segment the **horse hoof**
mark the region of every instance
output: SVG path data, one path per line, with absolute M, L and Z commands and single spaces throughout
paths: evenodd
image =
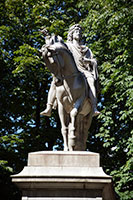
M 66 147 L 65 149 L 64 147 L 64 151 L 68 151 L 70 150 Z
M 76 136 L 72 135 L 74 136 L 70 136 L 69 139 L 69 145 L 71 148 L 72 149 L 73 149 L 76 143 Z

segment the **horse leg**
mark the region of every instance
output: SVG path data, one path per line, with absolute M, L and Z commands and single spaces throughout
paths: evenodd
M 74 149 L 75 144 L 76 140 L 75 142 L 76 138 L 75 133 L 75 123 L 76 117 L 78 113 L 78 111 L 83 102 L 84 98 L 84 96 L 83 96 L 77 100 L 74 105 L 74 107 L 70 113 L 71 121 L 70 133 L 69 138 L 70 145 L 68 146 L 70 146 L 70 150 L 73 151 Z
M 68 128 L 66 124 L 66 119 L 67 115 L 66 117 L 67 114 L 64 109 L 62 104 L 58 101 L 58 111 L 60 119 L 61 125 L 61 130 L 64 142 L 64 151 L 68 151 L 69 150 L 68 147 Z
M 70 113 L 71 123 L 69 127 L 69 143 L 68 147 L 69 145 L 69 150 L 72 151 L 74 150 L 76 137 L 75 134 L 75 121 L 77 113 L 77 109 L 75 107 Z

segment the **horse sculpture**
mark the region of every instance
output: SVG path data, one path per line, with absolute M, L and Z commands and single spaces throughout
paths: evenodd
M 88 136 L 88 130 L 90 127 L 92 119 L 92 108 L 91 103 L 88 97 L 88 92 L 89 88 L 88 87 L 84 76 L 78 69 L 74 60 L 73 56 L 63 41 L 59 40 L 57 36 L 53 36 L 50 43 L 47 45 L 45 45 L 42 51 L 42 54 L 44 61 L 52 74 L 54 75 L 56 80 L 58 80 L 56 86 L 56 97 L 58 105 L 58 111 L 61 124 L 61 130 L 64 142 L 64 151 L 70 151 L 77 150 L 81 151 L 86 149 L 86 143 Z

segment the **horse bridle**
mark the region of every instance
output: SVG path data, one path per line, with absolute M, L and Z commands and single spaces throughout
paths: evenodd
M 62 70 L 62 69 L 59 58 L 58 59 L 58 54 L 60 53 L 56 52 L 53 52 L 55 53 L 51 52 L 53 57 L 56 56 L 58 62 L 57 65 L 58 65 L 60 70 L 58 71 L 60 71 L 61 79 L 62 80 L 66 79 L 70 79 L 75 76 L 79 76 L 78 75 L 82 73 L 80 71 L 72 73 L 73 74 L 67 75 L 63 75 Z M 51 57 L 50 55 L 49 57 Z

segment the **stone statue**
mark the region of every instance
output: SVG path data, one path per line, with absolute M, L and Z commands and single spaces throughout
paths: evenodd
M 100 113 L 97 109 L 97 100 L 96 89 L 98 92 L 98 78 L 97 63 L 95 59 L 94 60 L 93 55 L 90 49 L 84 45 L 81 44 L 81 38 L 82 40 L 81 33 L 82 29 L 80 25 L 78 23 L 70 28 L 68 35 L 68 41 L 67 43 L 68 47 L 72 53 L 77 66 L 80 72 L 82 72 L 85 76 L 89 85 L 90 89 L 89 92 L 89 96 L 91 100 L 93 111 L 93 115 L 96 116 L 100 114 Z
M 49 91 L 47 105 L 46 109 L 40 113 L 41 115 L 50 116 L 53 107 L 56 107 L 56 104 L 58 104 L 58 110 L 61 123 L 62 129 L 61 129 L 64 141 L 64 150 L 85 150 L 87 137 L 88 137 L 88 130 L 91 124 L 92 116 L 96 116 L 101 113 L 97 110 L 97 99 L 96 95 L 98 79 L 97 63 L 92 54 L 91 50 L 86 46 L 81 44 L 81 32 L 82 30 L 80 25 L 76 24 L 69 29 L 68 38 L 67 42 L 65 44 L 60 36 L 54 36 L 54 35 L 50 37 L 46 31 L 41 31 L 46 35 L 45 39 L 46 43 L 41 50 L 43 58 L 47 66 L 50 70 L 53 76 L 53 80 Z

